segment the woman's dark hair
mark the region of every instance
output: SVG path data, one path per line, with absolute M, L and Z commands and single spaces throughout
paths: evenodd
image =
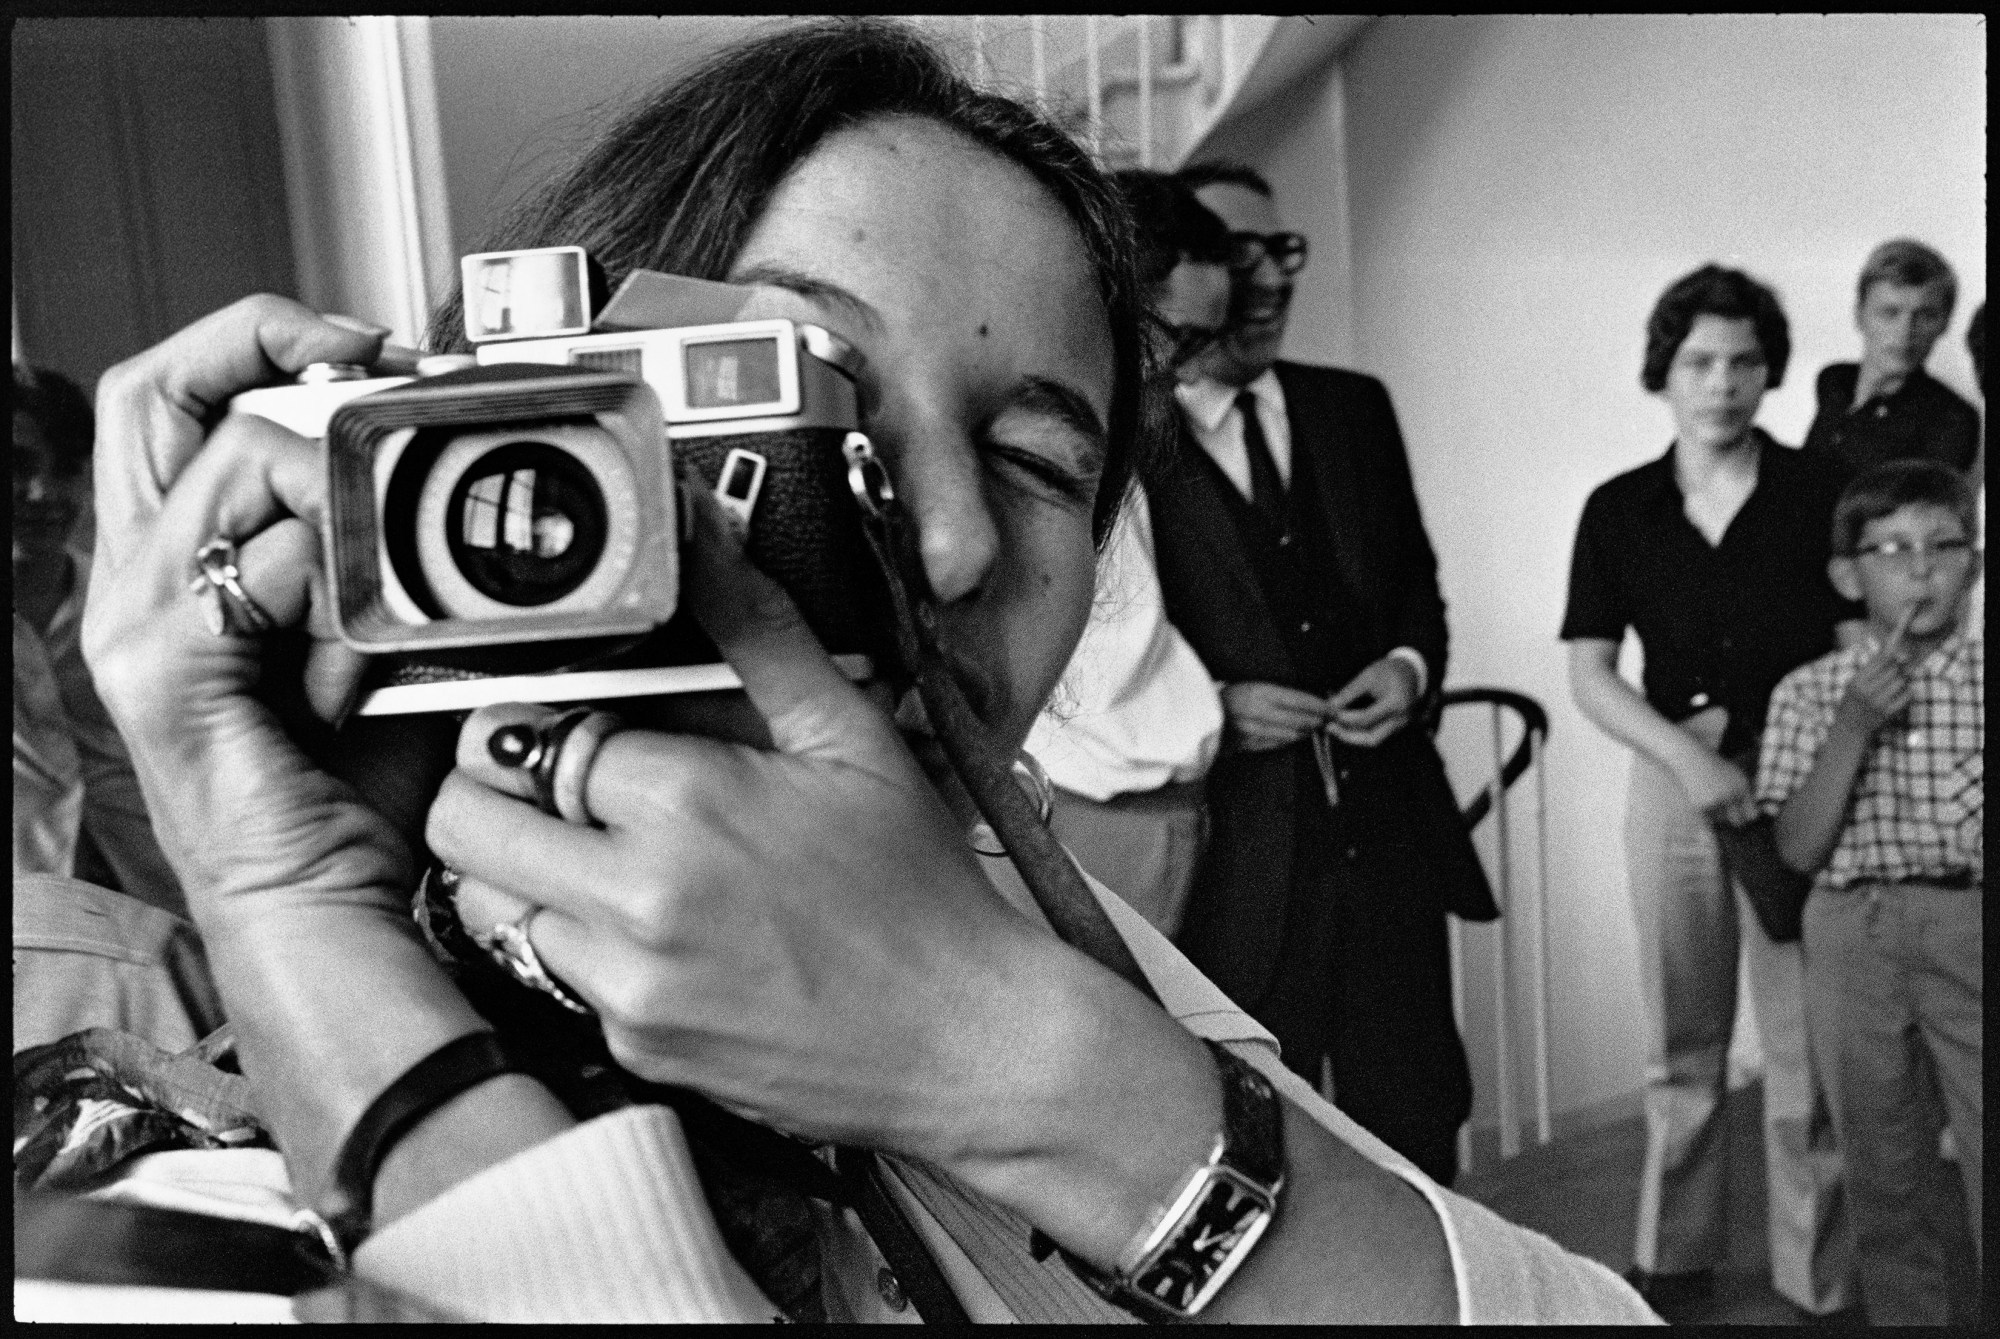
M 1743 272 L 1709 264 L 1676 281 L 1662 295 L 1649 318 L 1641 382 L 1649 393 L 1663 390 L 1671 362 L 1699 316 L 1750 320 L 1768 367 L 1767 390 L 1781 385 L 1790 353 L 1789 326 L 1774 291 Z
M 1229 252 L 1229 232 L 1221 220 L 1197 200 L 1192 189 L 1171 175 L 1140 168 L 1117 172 L 1113 179 L 1130 213 L 1138 278 L 1143 291 L 1163 282 L 1183 258 L 1210 263 L 1226 263 Z
M 1867 525 L 1910 505 L 1933 506 L 1949 512 L 1959 520 L 1967 538 L 1977 542 L 1977 509 L 1971 489 L 1962 476 L 1938 462 L 1923 460 L 1898 460 L 1875 467 L 1849 481 L 1836 503 L 1832 520 L 1832 553 L 1852 557 Z
M 1102 544 L 1127 490 L 1136 454 L 1151 435 L 1142 425 L 1140 303 L 1126 212 L 1110 182 L 1086 151 L 1055 125 L 1010 98 L 979 90 L 957 74 L 937 48 L 902 22 L 838 19 L 794 24 L 723 50 L 661 89 L 610 127 L 576 165 L 518 206 L 478 248 L 494 250 L 565 244 L 581 246 L 598 262 L 611 290 L 637 268 L 720 281 L 785 175 L 832 133 L 875 117 L 908 115 L 936 121 L 1025 169 L 1059 202 L 1079 233 L 1109 319 L 1114 354 L 1108 457 L 1093 516 L 1093 533 Z M 464 349 L 460 294 L 454 293 L 433 311 L 430 346 L 440 351 Z
M 57 371 L 13 364 L 13 410 L 25 414 L 37 423 L 49 448 L 51 473 L 64 477 L 81 475 L 90 461 L 94 435 L 94 416 L 89 400 L 75 383 Z

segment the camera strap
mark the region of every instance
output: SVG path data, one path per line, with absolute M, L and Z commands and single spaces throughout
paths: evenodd
M 1023 881 L 1059 937 L 1132 984 L 1156 1003 L 1160 999 L 1069 855 L 1012 777 L 1012 758 L 999 749 L 955 682 L 939 644 L 941 619 L 922 566 L 915 534 L 868 439 L 857 433 L 848 437 L 849 483 L 862 512 L 864 531 L 889 591 L 901 659 L 911 673 L 944 754 L 973 801 L 1005 847 Z

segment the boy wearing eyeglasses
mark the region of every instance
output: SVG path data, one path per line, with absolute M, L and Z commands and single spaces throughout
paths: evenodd
M 1829 578 L 1842 596 L 1866 603 L 1869 637 L 1793 671 L 1773 693 L 1762 744 L 1757 800 L 1775 819 L 1779 853 L 1794 869 L 1817 876 L 1803 916 L 1807 1033 L 1825 1082 L 1845 1165 L 1864 1305 L 1872 1324 L 1946 1324 L 1949 1320 L 1943 1249 L 1922 1189 L 1943 1114 L 1956 1142 L 1975 1251 L 1980 1240 L 1982 1178 L 1983 640 L 1967 636 L 1962 621 L 1978 558 L 1973 499 L 1959 475 L 1932 462 L 1897 462 L 1868 471 L 1848 485 L 1835 508 Z M 1937 1082 L 1928 1081 L 1913 1041 L 1921 1040 Z

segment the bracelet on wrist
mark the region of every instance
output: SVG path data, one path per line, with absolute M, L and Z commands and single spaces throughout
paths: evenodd
M 324 1201 L 323 1218 L 342 1254 L 350 1256 L 372 1227 L 374 1183 L 385 1159 L 401 1138 L 425 1117 L 470 1088 L 505 1073 L 522 1072 L 523 1067 L 497 1032 L 481 1031 L 464 1035 L 446 1043 L 410 1067 L 369 1105 L 343 1143 L 333 1165 L 332 1183 Z

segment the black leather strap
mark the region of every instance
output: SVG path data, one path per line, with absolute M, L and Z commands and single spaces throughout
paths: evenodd
M 962 784 L 1008 852 L 1024 884 L 1061 939 L 1108 968 L 1158 1004 L 1159 995 L 1067 853 L 1012 777 L 1013 755 L 998 749 L 953 677 L 938 639 L 943 622 L 923 569 L 916 534 L 891 489 L 857 502 L 862 508 L 864 532 L 888 588 L 901 660 L 914 679 L 939 745 Z
M 31 1192 L 16 1195 L 14 1203 L 15 1277 L 92 1284 L 262 1293 L 291 1296 L 337 1282 L 339 1275 L 315 1237 L 281 1227 L 145 1205 Z
M 1224 1108 L 1225 1161 L 1263 1185 L 1281 1183 L 1285 1173 L 1282 1102 L 1271 1083 L 1262 1073 L 1219 1043 L 1204 1039 L 1214 1058 L 1223 1084 Z
M 843 1146 L 835 1154 L 839 1176 L 851 1193 L 852 1201 L 866 1229 L 925 1324 L 970 1324 L 970 1319 L 919 1236 L 882 1180 L 888 1175 L 872 1152 Z
M 518 1072 L 522 1069 L 498 1033 L 483 1030 L 450 1041 L 413 1065 L 370 1104 L 346 1139 L 335 1161 L 325 1217 L 343 1251 L 351 1253 L 371 1230 L 373 1183 L 389 1151 L 418 1121 L 471 1087 L 504 1073 Z

